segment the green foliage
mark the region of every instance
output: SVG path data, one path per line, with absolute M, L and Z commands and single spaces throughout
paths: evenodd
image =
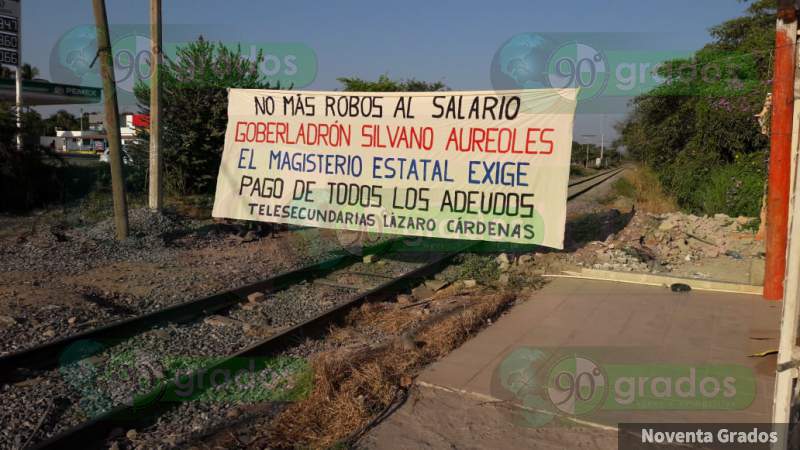
M 370 81 L 355 77 L 342 77 L 337 80 L 343 84 L 344 91 L 357 92 L 428 92 L 447 91 L 447 86 L 440 81 L 434 82 L 427 82 L 414 79 L 400 80 L 392 80 L 386 75 L 381 75 L 377 81 Z
M 39 73 L 39 69 L 37 67 L 33 66 L 28 63 L 23 63 L 20 68 L 22 80 L 32 80 L 37 77 L 38 77 Z
M 23 80 L 32 80 L 37 77 L 38 77 L 40 73 L 38 68 L 27 63 L 23 63 L 21 67 L 21 74 Z M 0 69 L 0 78 L 14 79 L 16 76 L 15 70 L 10 67 L 6 66 L 2 66 Z
M 582 165 L 571 165 L 570 167 L 570 171 L 569 173 L 570 177 L 583 177 L 587 176 L 588 172 Z
M 242 55 L 241 49 L 231 50 L 221 43 L 213 44 L 201 38 L 178 49 L 175 60 L 166 59 L 162 71 L 162 141 L 165 175 L 165 185 L 170 192 L 178 195 L 210 193 L 214 191 L 222 152 L 227 121 L 227 88 L 280 89 L 280 85 L 274 85 L 263 79 L 258 69 L 264 58 L 261 51 L 253 62 Z M 135 94 L 143 113 L 149 113 L 150 87 L 139 83 L 135 88 Z M 131 152 L 147 153 L 149 135 L 144 129 L 137 143 L 131 146 Z
M 63 192 L 60 171 L 64 166 L 57 157 L 38 145 L 38 129 L 42 118 L 34 111 L 25 111 L 22 116 L 23 147 L 21 151 L 16 148 L 16 117 L 13 106 L 6 104 L 0 104 L 0 211 L 17 210 L 25 210 L 43 205 L 48 202 L 61 198 Z
M 614 181 L 611 187 L 615 194 L 619 196 L 627 197 L 632 199 L 636 199 L 636 188 L 627 178 L 621 177 Z
M 56 136 L 56 129 L 67 130 L 76 130 L 80 129 L 81 123 L 79 118 L 65 110 L 59 110 L 48 118 L 43 120 L 43 124 L 42 135 L 47 136 Z
M 147 193 L 147 178 L 149 167 L 149 151 L 144 145 L 133 145 L 125 147 L 125 155 L 123 167 L 123 176 L 125 183 L 126 192 L 132 194 Z M 111 192 L 111 175 L 107 164 L 103 164 L 103 168 L 98 172 L 96 186 L 99 190 Z
M 601 151 L 600 146 L 592 143 L 580 143 L 576 141 L 573 141 L 571 146 L 572 164 L 584 165 L 588 159 L 590 165 L 593 166 L 595 158 L 599 157 Z
M 489 285 L 496 281 L 500 274 L 499 266 L 493 255 L 479 255 L 470 253 L 459 256 L 457 274 L 454 280 L 465 280 L 472 279 L 483 285 Z
M 709 174 L 708 181 L 704 185 L 694 201 L 698 204 L 698 209 L 710 214 L 719 213 L 725 213 L 732 216 L 741 216 L 758 217 L 760 211 L 766 174 L 763 156 L 759 154 L 752 154 L 740 157 L 733 163 L 713 168 Z
M 620 138 L 618 143 L 626 146 L 630 155 L 654 169 L 667 192 L 674 196 L 682 207 L 701 213 L 722 212 L 733 215 L 746 211 L 757 215 L 761 199 L 760 184 L 754 177 L 764 176 L 763 163 L 768 147 L 768 138 L 762 134 L 755 116 L 762 108 L 765 97 L 770 87 L 770 50 L 773 44 L 775 12 L 773 0 L 755 0 L 749 6 L 746 15 L 726 22 L 711 29 L 714 42 L 708 44 L 688 59 L 671 61 L 660 68 L 659 73 L 667 82 L 650 92 L 636 98 L 633 102 L 633 109 L 627 120 L 619 126 Z M 719 197 L 734 194 L 739 198 L 724 200 Z

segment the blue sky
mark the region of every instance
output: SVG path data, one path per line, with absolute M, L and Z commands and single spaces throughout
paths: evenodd
M 335 78 L 342 76 L 373 78 L 385 73 L 393 77 L 443 81 L 453 90 L 475 90 L 492 89 L 490 70 L 492 58 L 505 41 L 520 32 L 590 32 L 613 33 L 628 32 L 663 33 L 644 45 L 679 51 L 694 51 L 709 41 L 708 28 L 725 20 L 741 15 L 747 5 L 734 0 L 673 0 L 668 2 L 633 0 L 549 2 L 541 1 L 424 1 L 408 0 L 397 2 L 337 1 L 247 2 L 243 1 L 163 0 L 165 41 L 174 38 L 169 25 L 182 24 L 193 25 L 207 37 L 217 40 L 260 42 L 301 42 L 314 50 L 318 63 L 316 79 L 304 89 L 327 90 L 340 88 Z M 23 60 L 40 68 L 42 77 L 59 82 L 49 71 L 51 50 L 60 37 L 75 26 L 93 23 L 90 1 L 68 2 L 52 0 L 23 1 Z M 116 24 L 147 24 L 149 1 L 106 0 L 111 28 Z M 600 132 L 602 121 L 599 114 L 581 113 L 574 134 Z M 606 129 L 622 115 L 608 114 Z

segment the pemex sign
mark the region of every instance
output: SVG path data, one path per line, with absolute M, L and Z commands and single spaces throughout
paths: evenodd
M 274 222 L 328 228 L 417 236 L 534 244 L 563 248 L 568 178 L 577 89 L 538 89 L 509 91 L 356 93 L 230 89 L 225 145 L 218 177 L 213 213 L 215 217 Z

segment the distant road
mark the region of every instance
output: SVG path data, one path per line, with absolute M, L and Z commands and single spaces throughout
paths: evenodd
M 59 152 L 56 154 L 66 159 L 99 159 L 99 155 L 94 153 L 63 153 Z

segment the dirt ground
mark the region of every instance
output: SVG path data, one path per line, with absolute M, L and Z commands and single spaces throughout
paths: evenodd
M 683 213 L 656 214 L 635 210 L 635 200 L 615 195 L 614 183 L 625 175 L 619 174 L 568 205 L 567 252 L 537 252 L 532 258 L 522 255 L 504 257 L 501 268 L 507 278 L 535 276 L 545 273 L 556 273 L 563 269 L 594 267 L 600 260 L 608 263 L 608 270 L 647 272 L 668 271 L 671 275 L 745 283 L 757 280 L 759 264 L 762 260 L 761 244 L 754 239 L 754 232 L 739 230 L 737 224 L 745 220 L 723 217 L 699 218 Z M 407 400 L 360 439 L 356 447 L 364 449 L 468 448 L 473 449 L 518 448 L 551 449 L 574 448 L 617 449 L 617 432 L 614 428 L 591 424 L 564 426 L 530 427 L 515 418 L 520 411 L 503 402 L 468 392 L 460 392 L 416 382 Z M 712 246 L 699 240 L 702 232 L 717 240 Z
M 449 391 L 438 388 L 417 385 L 409 399 L 387 420 L 381 423 L 359 442 L 356 448 L 373 450 L 390 449 L 404 450 L 419 449 L 503 449 L 518 448 L 541 449 L 615 449 L 617 445 L 617 432 L 609 429 L 578 426 L 574 428 L 554 427 L 529 427 L 517 425 L 514 419 L 515 411 L 504 403 L 467 394 Z
M 324 257 L 343 248 L 335 234 L 312 229 L 296 229 L 275 234 L 207 220 L 192 220 L 170 215 L 155 215 L 143 210 L 132 210 L 131 215 L 132 238 L 122 244 L 113 239 L 113 228 L 106 222 L 82 227 L 64 228 L 51 224 L 34 226 L 31 217 L 22 217 L 15 221 L 3 217 L 4 230 L 0 238 L 0 354 L 15 351 L 99 325 L 251 283 Z
M 143 231 L 131 244 L 119 245 L 110 240 L 108 224 L 67 230 L 52 227 L 31 227 L 29 221 L 5 228 L 0 240 L 0 355 L 107 322 L 252 282 L 321 257 L 342 247 L 335 234 L 313 230 L 284 231 L 276 237 L 206 221 L 177 222 L 145 215 L 139 217 Z M 750 232 L 738 229 L 739 218 L 697 218 L 684 214 L 655 214 L 636 210 L 634 200 L 615 196 L 614 183 L 625 175 L 621 173 L 568 204 L 566 252 L 547 250 L 526 254 L 496 256 L 497 272 L 492 283 L 505 290 L 517 280 L 529 280 L 567 268 L 588 267 L 647 272 L 665 271 L 673 275 L 712 279 L 752 280 L 762 256 Z M 616 431 L 599 428 L 532 428 L 515 425 L 513 409 L 494 400 L 413 384 L 403 405 L 359 440 L 359 448 L 616 448 Z M 419 310 L 430 315 L 429 306 Z M 10 221 L 0 218 L 5 226 Z

